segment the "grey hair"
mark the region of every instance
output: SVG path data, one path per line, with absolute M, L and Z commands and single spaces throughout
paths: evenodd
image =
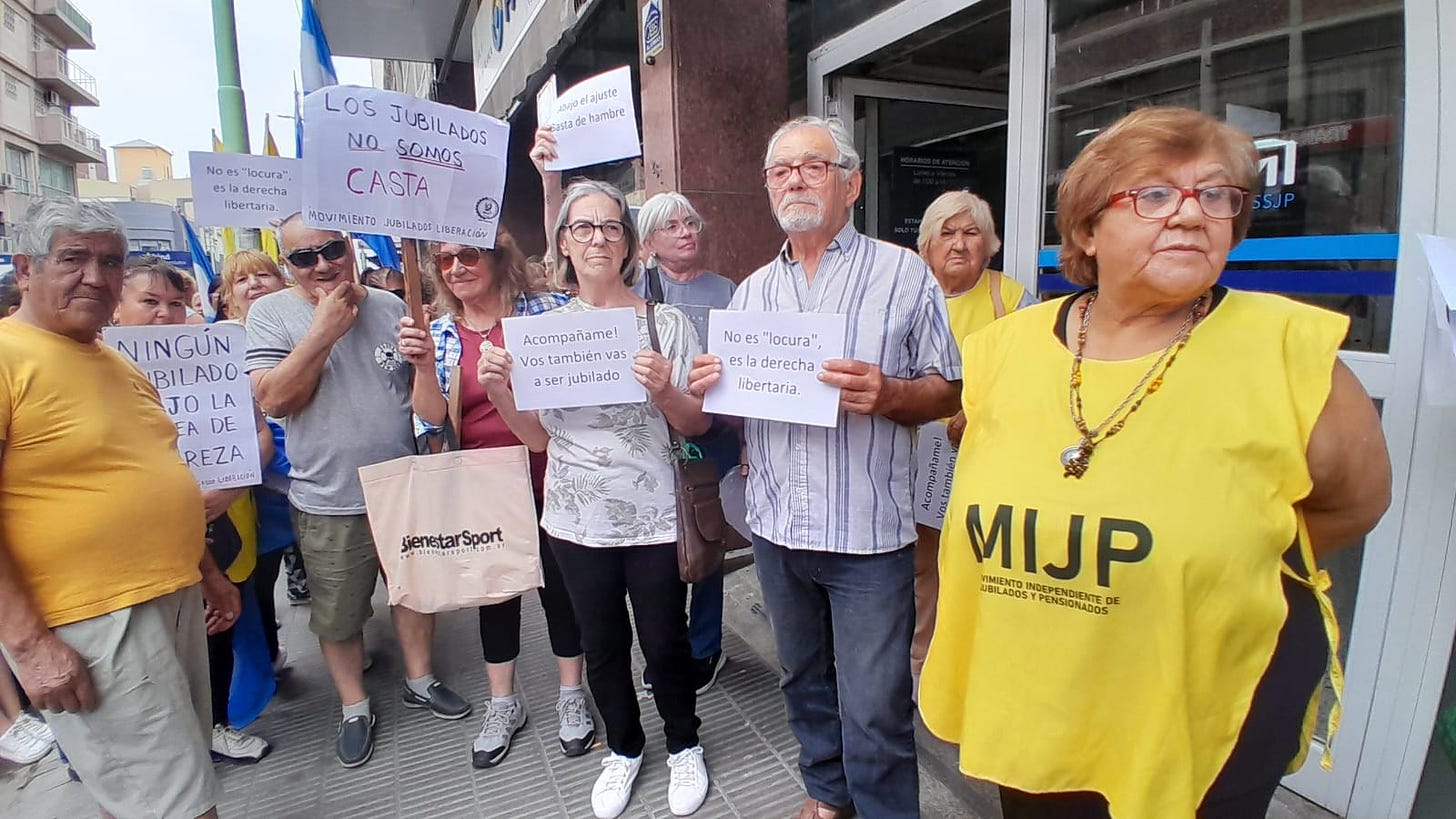
M 702 225 L 703 220 L 700 214 L 684 195 L 676 191 L 667 191 L 652 196 L 639 208 L 637 216 L 637 229 L 640 237 L 647 237 L 664 226 L 672 217 L 680 212 Z
M 68 197 L 54 197 L 33 202 L 27 209 L 16 232 L 16 253 L 35 258 L 48 256 L 56 233 L 62 231 L 85 235 L 105 234 L 115 236 L 126 246 L 127 238 L 124 223 L 107 204 L 96 201 L 83 201 Z
M 842 121 L 836 117 L 824 118 L 813 116 L 803 116 L 787 122 L 780 126 L 770 138 L 765 154 L 764 165 L 766 169 L 771 161 L 772 155 L 777 143 L 784 135 L 793 130 L 804 127 L 816 127 L 825 130 L 832 138 L 838 153 L 837 161 L 842 167 L 842 174 L 849 174 L 859 169 L 861 160 L 853 142 L 853 138 Z
M 620 219 L 624 227 L 625 254 L 621 274 L 622 280 L 629 286 L 635 285 L 640 267 L 637 256 L 640 242 L 637 226 L 632 217 L 630 207 L 623 193 L 616 187 L 608 183 L 589 179 L 578 179 L 571 182 L 566 190 L 552 230 L 551 249 L 555 257 L 555 275 L 558 283 L 577 284 L 579 279 L 572 265 L 569 253 L 560 253 L 560 239 L 568 224 L 569 213 L 575 202 L 589 195 L 602 194 L 611 199 L 619 209 Z

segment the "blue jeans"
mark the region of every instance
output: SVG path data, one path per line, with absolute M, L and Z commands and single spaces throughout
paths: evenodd
M 724 577 L 721 571 L 691 586 L 691 599 L 689 607 L 689 637 L 693 658 L 708 659 L 722 650 L 722 636 Z M 739 441 L 737 431 L 720 421 L 716 421 L 707 433 L 691 440 L 701 448 L 705 456 L 714 460 L 717 465 L 720 480 L 731 470 L 739 467 Z
M 808 795 L 829 804 L 854 807 L 864 819 L 898 819 L 918 816 L 918 775 L 908 654 L 914 625 L 914 547 L 876 555 L 851 555 L 788 549 L 755 536 L 755 562 L 774 632 L 782 673 L 781 682 L 790 726 L 801 746 L 799 764 Z

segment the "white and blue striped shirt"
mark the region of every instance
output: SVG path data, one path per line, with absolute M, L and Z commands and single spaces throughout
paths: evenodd
M 840 412 L 837 427 L 828 428 L 753 419 L 744 419 L 750 471 L 747 490 L 748 522 L 754 534 L 787 548 L 850 554 L 877 554 L 899 549 L 915 541 L 912 504 L 913 429 L 883 417 Z M 846 314 L 846 357 L 877 365 L 887 377 L 910 379 L 937 373 L 952 382 L 961 379 L 961 360 L 950 328 L 943 293 L 924 261 L 907 249 L 860 235 L 850 222 L 837 235 L 822 258 L 810 284 L 800 263 L 790 258 L 787 243 L 774 260 L 741 283 L 729 308 L 738 310 Z

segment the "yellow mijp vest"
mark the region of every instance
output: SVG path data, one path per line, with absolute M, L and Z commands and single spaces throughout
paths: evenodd
M 1071 354 L 1054 333 L 1060 300 L 1021 310 L 969 337 L 964 346 L 966 427 L 942 537 L 938 623 L 921 682 L 920 707 L 928 728 L 960 746 L 961 768 L 970 775 L 1029 792 L 1095 791 L 1105 795 L 1117 819 L 1191 818 L 1233 748 L 1257 683 L 1271 658 L 1287 609 L 1281 587 L 1281 557 L 1304 529 L 1295 505 L 1312 489 L 1305 456 L 1311 430 L 1329 395 L 1335 356 L 1349 323 L 1345 317 L 1276 296 L 1230 291 L 1197 328 L 1164 381 L 1119 434 L 1097 447 L 1085 478 L 1065 478 L 1058 454 L 1079 439 L 1067 409 Z M 1088 424 L 1100 423 L 1156 360 L 1157 352 L 1128 362 L 1084 361 L 1083 397 Z M 1319 590 L 1328 628 L 1332 623 L 1324 572 L 1313 573 L 1308 544 L 1303 542 L 1305 584 Z
M 1024 287 L 1014 279 L 1000 272 L 987 269 L 970 290 L 946 300 L 952 336 L 962 342 L 966 336 L 1015 311 L 1025 292 Z

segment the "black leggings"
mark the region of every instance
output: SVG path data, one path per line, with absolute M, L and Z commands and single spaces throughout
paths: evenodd
M 211 685 L 212 719 L 215 725 L 229 725 L 228 706 L 230 690 L 234 669 L 234 657 L 233 644 L 234 626 L 223 631 L 207 637 L 209 669 Z M 234 584 L 241 594 L 244 589 L 240 584 Z
M 262 622 L 262 626 L 268 648 L 270 662 L 277 660 L 279 652 L 279 643 L 275 593 L 276 584 L 285 550 L 280 549 L 257 556 L 257 564 L 253 575 L 255 598 L 257 602 Z
M 630 597 L 637 638 L 653 679 L 655 706 L 663 721 L 668 753 L 675 753 L 697 745 L 700 721 L 696 715 L 696 693 L 692 676 L 693 662 L 689 645 L 686 609 L 687 586 L 679 579 L 675 543 L 620 547 L 588 547 L 549 537 L 574 609 L 578 613 L 590 687 L 605 724 L 608 747 L 620 756 L 639 757 L 646 743 L 631 665 L 632 623 L 626 600 Z
M 544 584 L 538 592 L 547 623 L 549 638 L 553 653 L 557 658 L 572 658 L 582 655 L 581 635 L 574 610 L 553 551 L 547 545 L 545 532 L 540 532 L 540 553 Z M 521 596 L 503 602 L 479 607 L 479 628 L 481 645 L 485 661 L 492 664 L 512 662 L 518 658 L 520 647 Z
M 1281 578 L 1288 611 L 1268 667 L 1256 687 L 1251 705 L 1233 750 L 1198 808 L 1197 819 L 1246 819 L 1265 816 L 1284 775 L 1284 767 L 1299 753 L 1306 704 L 1319 684 L 1328 661 L 1328 644 L 1318 603 L 1312 592 L 1287 577 Z M 1087 792 L 1030 794 L 1004 787 L 1000 789 L 1003 819 L 1109 819 L 1108 801 L 1099 793 Z

